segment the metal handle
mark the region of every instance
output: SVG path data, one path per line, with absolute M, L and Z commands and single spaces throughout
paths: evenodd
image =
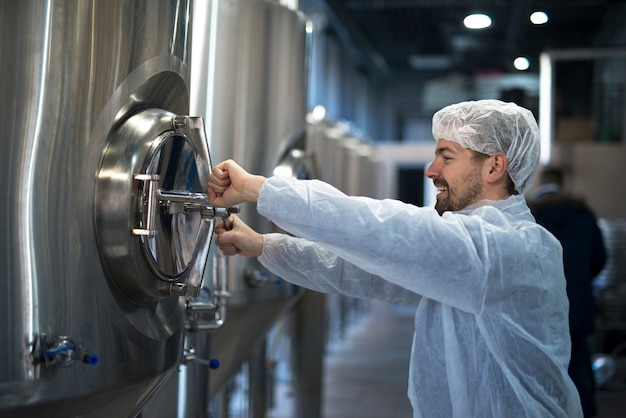
M 214 288 L 212 301 L 195 301 L 191 299 L 187 299 L 187 312 L 188 320 L 186 325 L 187 331 L 208 331 L 218 329 L 224 324 L 227 314 L 227 302 L 229 297 L 226 261 L 226 257 L 220 254 L 215 254 L 213 262 L 213 282 Z M 214 316 L 209 320 L 202 318 L 208 314 Z
M 141 174 L 132 176 L 137 181 L 143 182 L 140 210 L 140 227 L 130 229 L 133 235 L 142 237 L 154 237 L 158 234 L 157 223 L 157 209 L 166 210 L 170 215 L 191 212 L 199 212 L 202 218 L 207 222 L 218 217 L 222 218 L 227 228 L 233 225 L 229 218 L 231 214 L 239 212 L 239 207 L 222 208 L 209 205 L 207 194 L 194 192 L 177 190 L 167 191 L 158 188 L 159 174 Z M 196 269 L 182 281 L 172 281 L 169 291 L 169 295 L 186 296 L 199 296 L 202 284 L 203 267 Z M 208 252 L 209 238 L 205 244 L 205 249 L 198 253 L 198 257 L 206 258 Z M 216 290 L 216 294 L 221 294 L 219 301 L 228 296 L 226 291 Z M 219 307 L 217 315 L 225 315 Z M 195 264 L 201 262 L 197 260 Z M 222 302 L 217 305 L 222 306 Z
M 156 235 L 157 231 L 155 227 L 156 208 L 155 194 L 157 183 L 160 178 L 159 174 L 135 174 L 133 179 L 144 182 L 142 205 L 142 207 L 144 203 L 148 206 L 144 212 L 142 223 L 143 228 L 133 228 L 131 232 L 135 235 L 152 237 Z M 146 185 L 148 190 L 146 195 Z
M 239 206 L 227 208 L 216 207 L 208 204 L 208 199 L 207 194 L 187 191 L 165 191 L 156 187 L 158 181 L 161 177 L 156 174 L 135 174 L 133 179 L 144 182 L 143 206 L 147 207 L 141 220 L 143 228 L 132 228 L 132 234 L 134 235 L 154 237 L 157 234 L 156 225 L 156 207 L 167 209 L 169 214 L 181 213 L 191 211 L 200 211 L 203 218 L 212 219 L 219 217 L 223 218 L 226 225 L 230 223 L 229 217 L 233 213 L 239 213 Z

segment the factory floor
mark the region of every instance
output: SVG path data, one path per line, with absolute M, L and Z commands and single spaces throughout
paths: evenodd
M 412 416 L 409 402 L 406 396 L 407 386 L 407 374 L 413 325 L 413 313 L 411 309 L 373 302 L 360 319 L 350 326 L 343 338 L 329 347 L 324 370 L 323 418 L 408 418 Z M 606 388 L 597 392 L 598 414 L 596 418 L 616 418 L 626 416 L 626 380 L 620 382 L 610 381 Z
M 407 377 L 413 329 L 414 309 L 394 306 L 377 302 L 371 302 L 369 308 L 347 329 L 345 337 L 335 344 L 331 344 L 325 361 L 322 418 L 397 418 L 412 417 L 412 410 L 407 395 Z

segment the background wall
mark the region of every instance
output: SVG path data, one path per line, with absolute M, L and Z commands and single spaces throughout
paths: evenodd
M 385 73 L 385 67 L 372 72 L 377 56 L 368 56 L 356 50 L 340 27 L 331 25 L 326 11 L 317 0 L 300 0 L 300 8 L 312 22 L 308 110 L 320 105 L 326 109 L 326 119 L 333 121 L 344 121 L 349 124 L 353 135 L 373 144 L 384 163 L 384 180 L 386 193 L 394 197 L 398 165 L 426 165 L 424 152 L 434 145 L 430 130 L 432 114 L 443 106 L 460 101 L 493 98 L 513 101 L 532 110 L 538 118 L 539 88 L 539 74 L 535 72 L 461 74 L 453 71 L 430 71 Z M 555 110 L 555 126 L 552 164 L 566 168 L 570 190 L 588 199 L 598 216 L 609 218 L 626 218 L 626 188 L 622 181 L 626 176 L 626 57 L 558 63 L 554 70 Z M 619 32 L 600 33 L 598 43 L 620 45 L 626 38 L 626 28 L 622 25 Z

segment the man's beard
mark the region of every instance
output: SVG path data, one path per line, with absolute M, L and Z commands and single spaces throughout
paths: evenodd
M 442 186 L 446 188 L 446 197 L 436 201 L 435 208 L 440 215 L 447 211 L 460 211 L 478 200 L 480 195 L 482 192 L 482 186 L 480 176 L 480 169 L 476 167 L 464 181 L 463 183 L 451 189 L 445 180 L 441 180 L 435 183 L 438 186 Z

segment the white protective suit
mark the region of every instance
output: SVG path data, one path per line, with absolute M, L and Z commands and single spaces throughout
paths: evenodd
M 560 246 L 557 240 L 535 222 L 522 196 L 514 196 L 502 201 L 482 201 L 460 212 L 447 212 L 440 216 L 433 208 L 421 208 L 396 201 L 347 196 L 330 185 L 315 180 L 301 181 L 273 176 L 262 186 L 257 205 L 258 212 L 298 238 L 282 234 L 264 235 L 263 254 L 258 258 L 264 266 L 287 281 L 322 292 L 337 292 L 350 296 L 416 306 L 415 327 L 410 365 L 408 394 L 416 417 L 499 417 L 557 417 L 570 418 L 583 417 L 577 392 L 567 373 L 570 350 L 568 327 L 568 307 Z

